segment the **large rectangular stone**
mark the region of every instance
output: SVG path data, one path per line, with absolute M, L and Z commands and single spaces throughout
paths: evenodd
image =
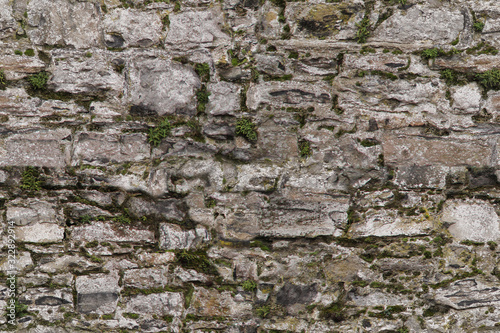
M 150 157 L 150 146 L 147 142 L 146 135 L 138 133 L 134 134 L 128 134 L 118 135 L 89 132 L 77 134 L 74 144 L 72 165 L 77 165 L 81 163 L 95 163 L 99 164 L 116 163 L 120 163 L 132 161 L 139 161 Z
M 130 227 L 112 225 L 108 223 L 101 222 L 97 222 L 89 225 L 74 227 L 71 233 L 71 238 L 75 241 L 89 242 L 94 240 L 112 242 L 135 242 L 140 243 L 144 242 L 151 243 L 155 241 L 154 233 L 148 230 L 131 229 Z
M 62 129 L 58 130 L 40 130 L 28 131 L 10 136 L 0 141 L 0 166 L 25 166 L 54 167 L 58 168 L 66 166 L 64 149 L 69 142 L 64 142 L 63 139 L 71 134 L 71 130 Z
M 483 139 L 475 139 L 471 138 L 470 140 L 447 138 L 427 138 L 415 136 L 399 136 L 389 135 L 384 137 L 383 141 L 384 161 L 387 165 L 394 166 L 414 165 L 421 166 L 429 165 L 452 166 L 459 166 L 463 165 L 480 167 L 481 166 L 489 166 L 493 151 L 491 145 Z

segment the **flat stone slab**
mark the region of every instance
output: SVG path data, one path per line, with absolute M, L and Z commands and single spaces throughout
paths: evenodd
M 415 136 L 400 135 L 402 136 L 388 135 L 383 140 L 384 161 L 388 165 L 400 166 L 401 165 L 410 165 L 423 166 L 427 165 L 448 166 L 489 166 L 493 150 L 491 146 L 483 139 L 472 139 L 468 140 L 445 138 L 426 138 Z
M 379 237 L 390 236 L 408 236 L 425 235 L 429 234 L 432 230 L 433 225 L 431 221 L 423 219 L 423 217 L 409 218 L 404 218 L 398 215 L 398 212 L 394 210 L 369 210 L 364 214 L 365 218 L 363 221 L 354 224 L 350 227 L 349 232 L 353 237 L 362 237 L 375 236 Z
M 145 295 L 138 295 L 131 298 L 127 301 L 125 308 L 126 312 L 155 314 L 163 316 L 165 315 L 174 316 L 180 316 L 184 310 L 184 298 L 182 293 L 166 292 L 164 293 Z
M 77 308 L 80 313 L 94 313 L 103 314 L 115 312 L 117 306 L 120 287 L 119 289 L 118 282 L 119 278 L 117 274 L 95 274 L 97 275 L 79 276 L 76 278 L 75 285 L 77 293 Z
M 159 244 L 160 248 L 165 249 L 189 249 L 206 242 L 210 241 L 211 238 L 209 232 L 203 227 L 198 227 L 195 229 L 188 230 L 184 230 L 180 227 L 176 225 L 172 224 L 162 223 L 160 226 L 160 237 Z
M 96 222 L 89 225 L 79 226 L 72 228 L 71 237 L 74 241 L 79 241 L 88 242 L 96 240 L 98 241 L 117 242 L 134 242 L 139 243 L 144 242 L 151 243 L 155 242 L 154 233 L 148 230 L 143 230 L 133 229 L 128 226 L 119 226 L 115 224 L 100 222 Z
M 460 310 L 481 307 L 493 306 L 497 308 L 500 303 L 500 289 L 497 284 L 476 279 L 467 279 L 454 282 L 447 288 L 437 290 L 434 296 L 434 299 L 437 303 L 452 307 L 453 309 Z
M 478 200 L 449 200 L 445 202 L 441 219 L 444 225 L 447 226 L 449 231 L 456 240 L 469 240 L 482 242 L 499 240 L 500 236 L 499 218 L 496 212 L 495 207 L 487 202 Z
M 17 240 L 22 242 L 37 243 L 42 243 L 61 242 L 64 238 L 64 232 L 65 228 L 56 224 L 52 223 L 39 223 L 31 225 L 25 226 L 20 226 L 15 229 Z
M 449 8 L 437 8 L 425 7 L 421 5 L 415 5 L 405 11 L 398 10 L 378 27 L 369 41 L 391 42 L 398 43 L 410 43 L 427 42 L 429 41 L 443 43 L 450 43 L 457 38 L 464 28 L 464 15 L 458 10 L 452 10 Z

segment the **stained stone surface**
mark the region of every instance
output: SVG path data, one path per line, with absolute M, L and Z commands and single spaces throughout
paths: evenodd
M 0 282 L 0 330 L 34 333 L 101 332 L 213 332 L 230 333 L 301 332 L 469 333 L 498 331 L 500 212 L 500 9 L 495 1 L 364 1 L 187 0 L 179 1 L 119 0 L 0 0 L 0 214 L 3 224 L 0 230 L 0 270 L 5 278 L 15 269 L 17 312 L 16 325 L 7 324 L 6 307 L 10 303 L 6 278 Z

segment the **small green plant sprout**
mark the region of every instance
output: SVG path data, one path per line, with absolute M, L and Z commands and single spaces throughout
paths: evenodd
M 478 32 L 482 32 L 484 28 L 485 24 L 485 23 L 480 21 L 476 21 L 473 23 L 473 27 L 474 31 Z
M 236 135 L 241 136 L 248 140 L 248 141 L 255 142 L 257 139 L 256 125 L 249 119 L 247 118 L 241 118 L 237 120 L 236 127 Z
M 4 89 L 6 87 L 7 83 L 7 82 L 4 70 L 2 70 L 4 69 L 0 70 L 0 89 Z
M 483 73 L 476 74 L 476 78 L 483 87 L 488 90 L 499 90 L 500 88 L 500 70 L 496 69 L 492 69 L 487 71 Z
M 355 23 L 358 28 L 358 29 L 356 33 L 356 37 L 355 37 L 358 43 L 365 43 L 367 39 L 370 35 L 370 29 L 371 27 L 370 20 L 367 13 L 364 17 L 359 23 Z
M 195 66 L 195 71 L 198 75 L 200 77 L 201 81 L 205 82 L 209 81 L 210 77 L 210 68 L 208 64 L 206 63 L 197 63 Z
M 304 141 L 299 141 L 298 146 L 299 150 L 299 154 L 301 158 L 306 159 L 312 155 L 312 152 L 310 147 L 310 143 L 308 141 L 302 140 Z
M 255 309 L 255 311 L 256 315 L 262 318 L 266 318 L 270 313 L 270 306 L 266 305 L 259 307 Z
M 29 56 L 31 57 L 35 55 L 35 53 L 33 49 L 26 49 L 24 53 L 24 55 Z
M 41 188 L 42 181 L 40 179 L 39 171 L 34 167 L 28 166 L 23 173 L 22 176 L 20 188 L 23 190 L 32 191 L 39 191 Z
M 255 281 L 251 280 L 247 280 L 243 282 L 242 286 L 245 291 L 253 291 L 257 289 L 257 283 Z
M 172 128 L 172 126 L 169 121 L 169 120 L 165 118 L 161 121 L 159 125 L 155 127 L 149 129 L 148 136 L 147 140 L 151 145 L 156 147 L 157 146 L 161 143 L 161 141 L 169 135 Z
M 428 49 L 424 50 L 421 52 L 421 56 L 425 59 L 434 59 L 438 57 L 441 53 L 441 50 L 437 48 L 431 48 L 433 49 Z
M 209 101 L 209 97 L 211 93 L 208 91 L 205 85 L 202 85 L 200 89 L 197 91 L 196 95 L 198 103 L 197 108 L 198 113 L 204 113 L 206 109 L 206 105 Z
M 398 3 L 402 5 L 406 5 L 407 1 L 408 0 L 398 0 Z
M 27 78 L 32 88 L 37 90 L 41 90 L 45 88 L 50 75 L 46 72 L 40 72 L 40 73 L 32 75 Z

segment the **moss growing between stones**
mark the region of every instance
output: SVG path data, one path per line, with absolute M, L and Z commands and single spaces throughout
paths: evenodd
M 312 153 L 309 142 L 305 140 L 301 140 L 303 141 L 299 141 L 298 145 L 299 151 L 299 155 L 300 157 L 305 159 L 311 156 L 312 154 Z
M 271 311 L 271 309 L 269 305 L 265 305 L 255 308 L 255 314 L 260 317 L 263 318 L 267 318 L 269 315 Z
M 25 170 L 22 175 L 21 183 L 20 187 L 22 190 L 31 191 L 39 191 L 41 188 L 42 181 L 40 179 L 40 173 L 37 168 L 29 166 Z
M 40 90 L 45 89 L 47 82 L 49 78 L 49 74 L 46 72 L 40 72 L 40 73 L 29 76 L 27 79 L 33 89 L 38 90 Z
M 202 86 L 198 91 L 196 94 L 197 100 L 198 101 L 197 110 L 198 113 L 204 113 L 206 109 L 206 105 L 209 101 L 209 97 L 211 93 L 207 91 L 206 85 L 202 85 Z
M 172 128 L 172 126 L 167 118 L 164 118 L 157 126 L 149 129 L 148 134 L 148 139 L 147 137 L 148 143 L 149 143 L 153 146 L 158 146 L 164 138 L 165 138 L 169 135 Z
M 476 75 L 476 78 L 481 85 L 482 86 L 487 90 L 499 90 L 500 88 L 500 70 L 496 69 L 492 69 L 485 72 L 484 73 L 480 73 Z
M 182 250 L 176 252 L 177 263 L 181 265 L 182 267 L 190 269 L 194 269 L 203 273 L 214 275 L 218 275 L 216 268 L 212 265 L 208 258 L 206 251 L 201 250 L 191 251 L 186 250 Z
M 210 78 L 210 68 L 208 64 L 206 63 L 197 63 L 195 66 L 195 70 L 198 75 L 203 82 L 208 82 Z
M 357 42 L 360 43 L 365 43 L 370 35 L 370 31 L 371 27 L 370 21 L 368 13 L 365 13 L 365 15 L 363 19 L 358 23 L 356 23 L 356 25 L 358 29 L 355 37 Z
M 248 118 L 241 118 L 237 120 L 236 125 L 236 135 L 243 137 L 247 140 L 251 142 L 255 142 L 257 140 L 257 136 L 256 125 Z
M 33 49 L 26 49 L 24 53 L 24 55 L 29 56 L 31 57 L 35 55 L 35 53 Z
M 251 280 L 247 280 L 243 282 L 242 286 L 245 291 L 255 291 L 257 288 L 257 283 L 255 281 Z

